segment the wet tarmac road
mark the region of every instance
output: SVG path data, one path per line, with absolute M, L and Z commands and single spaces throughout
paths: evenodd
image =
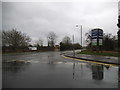
M 7 54 L 3 55 L 2 59 L 3 61 L 2 76 L 3 74 L 2 87 L 5 88 L 117 88 L 120 86 L 118 82 L 118 78 L 120 77 L 118 73 L 120 72 L 120 68 L 115 66 L 98 65 L 98 64 L 82 62 L 80 61 L 76 61 L 72 59 L 68 59 L 60 56 L 60 52 L 40 52 L 38 53 L 31 53 L 11 54 Z M 16 61 L 18 62 L 13 62 Z

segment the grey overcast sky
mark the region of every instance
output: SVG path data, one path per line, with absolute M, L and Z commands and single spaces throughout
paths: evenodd
M 118 11 L 118 1 L 120 0 L 83 0 L 74 0 L 76 1 L 70 0 L 60 0 L 62 1 L 56 0 L 57 1 L 53 0 L 39 0 L 41 1 L 35 0 L 26 0 L 18 2 L 17 3 L 18 0 L 9 0 L 13 2 L 8 2 L 8 0 L 3 0 L 2 5 L 2 29 L 5 30 L 11 30 L 12 28 L 16 28 L 17 30 L 27 34 L 28 35 L 32 38 L 32 43 L 41 38 L 44 40 L 44 45 L 47 45 L 47 40 L 46 38 L 48 33 L 52 31 L 55 32 L 58 37 L 57 38 L 57 44 L 61 41 L 64 36 L 68 36 L 72 38 L 73 33 L 75 36 L 75 42 L 79 42 L 80 44 L 80 27 L 76 28 L 76 24 L 84 26 L 83 27 L 83 43 L 85 46 L 85 33 L 94 28 L 100 28 L 104 30 L 104 33 L 111 33 L 114 35 L 116 35 L 118 29 L 116 23 L 117 25 Z

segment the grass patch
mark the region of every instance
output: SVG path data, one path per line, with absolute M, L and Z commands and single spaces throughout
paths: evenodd
M 111 51 L 103 51 L 102 53 L 98 52 L 100 53 L 88 51 L 81 51 L 83 52 L 78 52 L 78 54 L 85 54 L 90 55 L 94 55 L 107 56 L 111 56 L 118 57 L 118 54 L 120 57 L 120 53 Z

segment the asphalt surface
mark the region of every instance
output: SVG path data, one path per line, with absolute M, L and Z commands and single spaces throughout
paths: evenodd
M 2 58 L 2 88 L 116 88 L 120 87 L 119 78 L 120 80 L 120 67 L 115 66 L 111 66 L 107 65 L 97 64 L 90 62 L 77 61 L 73 59 L 62 57 L 60 54 L 65 52 L 45 52 L 33 53 L 34 52 L 30 53 L 12 54 L 4 54 Z

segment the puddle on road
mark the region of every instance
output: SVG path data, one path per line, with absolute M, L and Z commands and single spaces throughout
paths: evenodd
M 61 58 L 56 56 L 55 58 L 53 57 L 42 57 L 42 58 L 37 56 L 36 59 L 27 59 L 25 60 L 21 58 L 19 58 L 16 64 L 15 61 L 16 60 L 18 59 L 6 60 L 8 61 L 4 63 L 3 64 L 3 87 L 12 88 L 53 88 L 116 88 L 120 87 L 118 81 L 120 77 L 120 67 L 111 66 L 107 65 L 96 64 L 94 63 L 78 61 L 67 59 Z
M 73 62 L 67 62 L 65 63 L 61 61 L 57 61 L 59 62 L 45 63 L 41 63 L 33 64 L 33 63 L 17 65 L 11 65 L 6 69 L 8 70 L 2 69 L 4 70 L 3 75 L 4 75 L 3 79 L 4 83 L 3 82 L 3 87 L 18 87 L 16 88 L 23 87 L 33 88 L 37 87 L 39 88 L 50 87 L 55 87 L 60 88 L 58 87 L 77 88 L 92 88 L 90 87 L 101 88 L 109 87 L 113 88 L 118 87 L 118 81 L 117 83 L 118 77 L 118 67 L 108 66 L 104 65 L 100 65 L 91 63 Z M 20 77 L 16 77 L 17 74 Z M 13 84 L 14 84 L 14 86 L 10 86 Z M 11 80 L 14 79 L 13 81 Z M 82 79 L 82 83 L 81 81 Z M 13 74 L 10 74 L 11 73 Z M 65 83 L 62 83 L 63 82 Z M 35 84 L 37 85 L 34 85 Z

